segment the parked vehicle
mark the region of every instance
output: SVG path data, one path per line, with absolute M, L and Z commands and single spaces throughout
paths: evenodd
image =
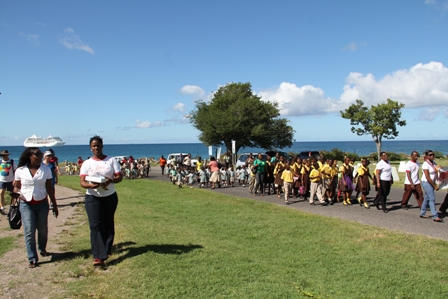
M 236 163 L 236 167 L 245 165 L 247 159 L 251 153 L 243 153 L 239 155 Z M 252 153 L 254 159 L 256 159 L 259 153 L 255 152 Z M 266 160 L 267 155 L 261 152 L 263 160 Z
M 183 158 L 184 157 L 188 155 L 188 153 L 172 153 L 168 155 L 167 155 L 166 159 L 168 164 L 170 163 L 174 165 L 175 164 L 176 164 L 177 159 L 181 154 Z M 197 163 L 198 160 L 192 158 L 191 161 L 191 165 L 195 167 Z
M 319 151 L 303 151 L 299 153 L 298 157 L 302 159 L 307 159 L 311 157 L 315 157 L 317 160 L 319 156 L 320 156 Z

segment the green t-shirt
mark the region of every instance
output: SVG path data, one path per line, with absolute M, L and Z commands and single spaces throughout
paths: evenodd
M 266 162 L 257 158 L 254 162 L 254 166 L 258 166 L 256 172 L 259 173 L 263 173 L 265 172 Z

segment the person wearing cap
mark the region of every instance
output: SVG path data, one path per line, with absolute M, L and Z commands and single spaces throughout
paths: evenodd
M 5 215 L 7 214 L 4 208 L 5 204 L 5 195 L 6 191 L 13 192 L 13 184 L 15 167 L 13 159 L 9 159 L 9 154 L 8 150 L 2 150 L 0 154 L 2 159 L 0 165 L 0 183 L 1 199 L 0 214 Z
M 44 152 L 43 164 L 44 164 L 50 168 L 52 175 L 52 180 L 53 190 L 56 183 L 57 171 L 55 162 L 52 162 L 52 158 L 54 157 L 54 154 L 50 151 L 49 150 Z M 52 209 L 52 206 L 50 201 L 50 209 Z
M 35 268 L 38 264 L 39 257 L 37 253 L 36 242 L 36 229 L 37 231 L 37 244 L 41 256 L 46 257 L 51 255 L 46 249 L 48 238 L 48 217 L 49 211 L 48 196 L 53 206 L 53 213 L 56 218 L 59 214 L 53 187 L 51 169 L 42 163 L 43 152 L 38 147 L 29 147 L 24 150 L 19 160 L 18 167 L 15 172 L 14 177 L 14 192 L 19 193 L 20 205 L 20 209 L 24 231 L 25 242 L 29 265 L 28 268 Z

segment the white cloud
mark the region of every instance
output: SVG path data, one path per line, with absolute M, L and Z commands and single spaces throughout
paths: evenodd
M 359 43 L 353 42 L 343 47 L 343 50 L 355 51 L 361 47 L 364 47 L 368 44 L 364 42 Z
M 267 91 L 262 91 L 256 94 L 259 96 L 265 101 L 278 102 L 282 115 L 287 116 L 312 115 L 320 115 L 333 112 L 337 110 L 337 101 L 333 100 L 329 98 L 325 98 L 323 90 L 310 85 L 299 87 L 296 84 L 284 82 L 275 90 Z
M 167 112 L 172 111 L 178 111 L 176 112 L 184 113 L 185 111 L 185 104 L 180 102 L 177 103 L 173 106 L 168 109 Z
M 64 34 L 57 40 L 67 48 L 71 50 L 73 49 L 85 51 L 93 55 L 95 54 L 93 49 L 88 45 L 83 42 L 79 37 L 79 36 L 75 34 L 73 29 L 71 28 L 67 28 L 64 30 Z
M 28 41 L 37 46 L 39 45 L 39 35 L 35 34 L 28 34 L 20 33 L 21 36 L 25 37 Z
M 145 121 L 141 121 L 138 119 L 137 118 L 135 127 L 138 128 L 142 128 L 157 127 L 164 126 L 167 125 L 163 122 L 158 121 L 154 122 Z
M 441 62 L 431 62 L 426 64 L 420 63 L 408 69 L 400 70 L 387 75 L 377 81 L 373 74 L 350 73 L 346 79 L 347 84 L 343 88 L 343 92 L 338 99 L 326 97 L 322 88 L 307 85 L 300 87 L 293 83 L 283 82 L 276 88 L 272 90 L 264 90 L 257 93 L 264 100 L 273 102 L 278 101 L 282 116 L 319 115 L 341 111 L 360 98 L 367 105 L 375 105 L 390 99 L 404 103 L 406 108 L 420 108 L 427 107 L 439 110 L 448 107 L 448 69 Z M 431 116 L 421 116 L 420 119 L 431 120 Z M 429 115 L 436 115 L 435 110 L 431 110 Z
M 442 63 L 438 62 L 431 62 L 426 64 L 419 63 L 409 69 L 399 70 L 382 78 L 378 82 L 372 74 L 363 75 L 359 73 L 350 73 L 346 80 L 347 84 L 344 87 L 344 91 L 340 98 L 341 103 L 349 104 L 357 99 L 361 99 L 367 104 L 374 104 L 385 101 L 387 98 L 404 103 L 407 108 L 412 108 L 432 106 L 444 106 L 448 105 L 448 68 L 444 67 Z
M 205 92 L 201 87 L 194 85 L 185 85 L 180 89 L 181 93 L 189 95 L 191 95 L 194 100 L 198 100 L 203 98 L 205 94 Z

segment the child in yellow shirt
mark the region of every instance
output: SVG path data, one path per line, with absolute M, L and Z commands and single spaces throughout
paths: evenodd
M 287 161 L 284 167 L 286 167 L 285 168 L 281 175 L 281 179 L 283 180 L 283 184 L 285 196 L 285 202 L 288 206 L 289 202 L 289 194 L 291 190 L 292 192 L 292 187 L 294 175 L 294 172 L 291 170 L 289 161 L 288 163 Z
M 316 194 L 320 203 L 322 207 L 327 205 L 324 199 L 323 192 L 322 182 L 321 177 L 321 172 L 319 171 L 319 167 L 316 161 L 314 165 L 313 164 L 314 169 L 311 170 L 309 177 L 311 182 L 310 189 L 310 196 L 309 201 L 311 205 L 314 205 L 314 197 Z

